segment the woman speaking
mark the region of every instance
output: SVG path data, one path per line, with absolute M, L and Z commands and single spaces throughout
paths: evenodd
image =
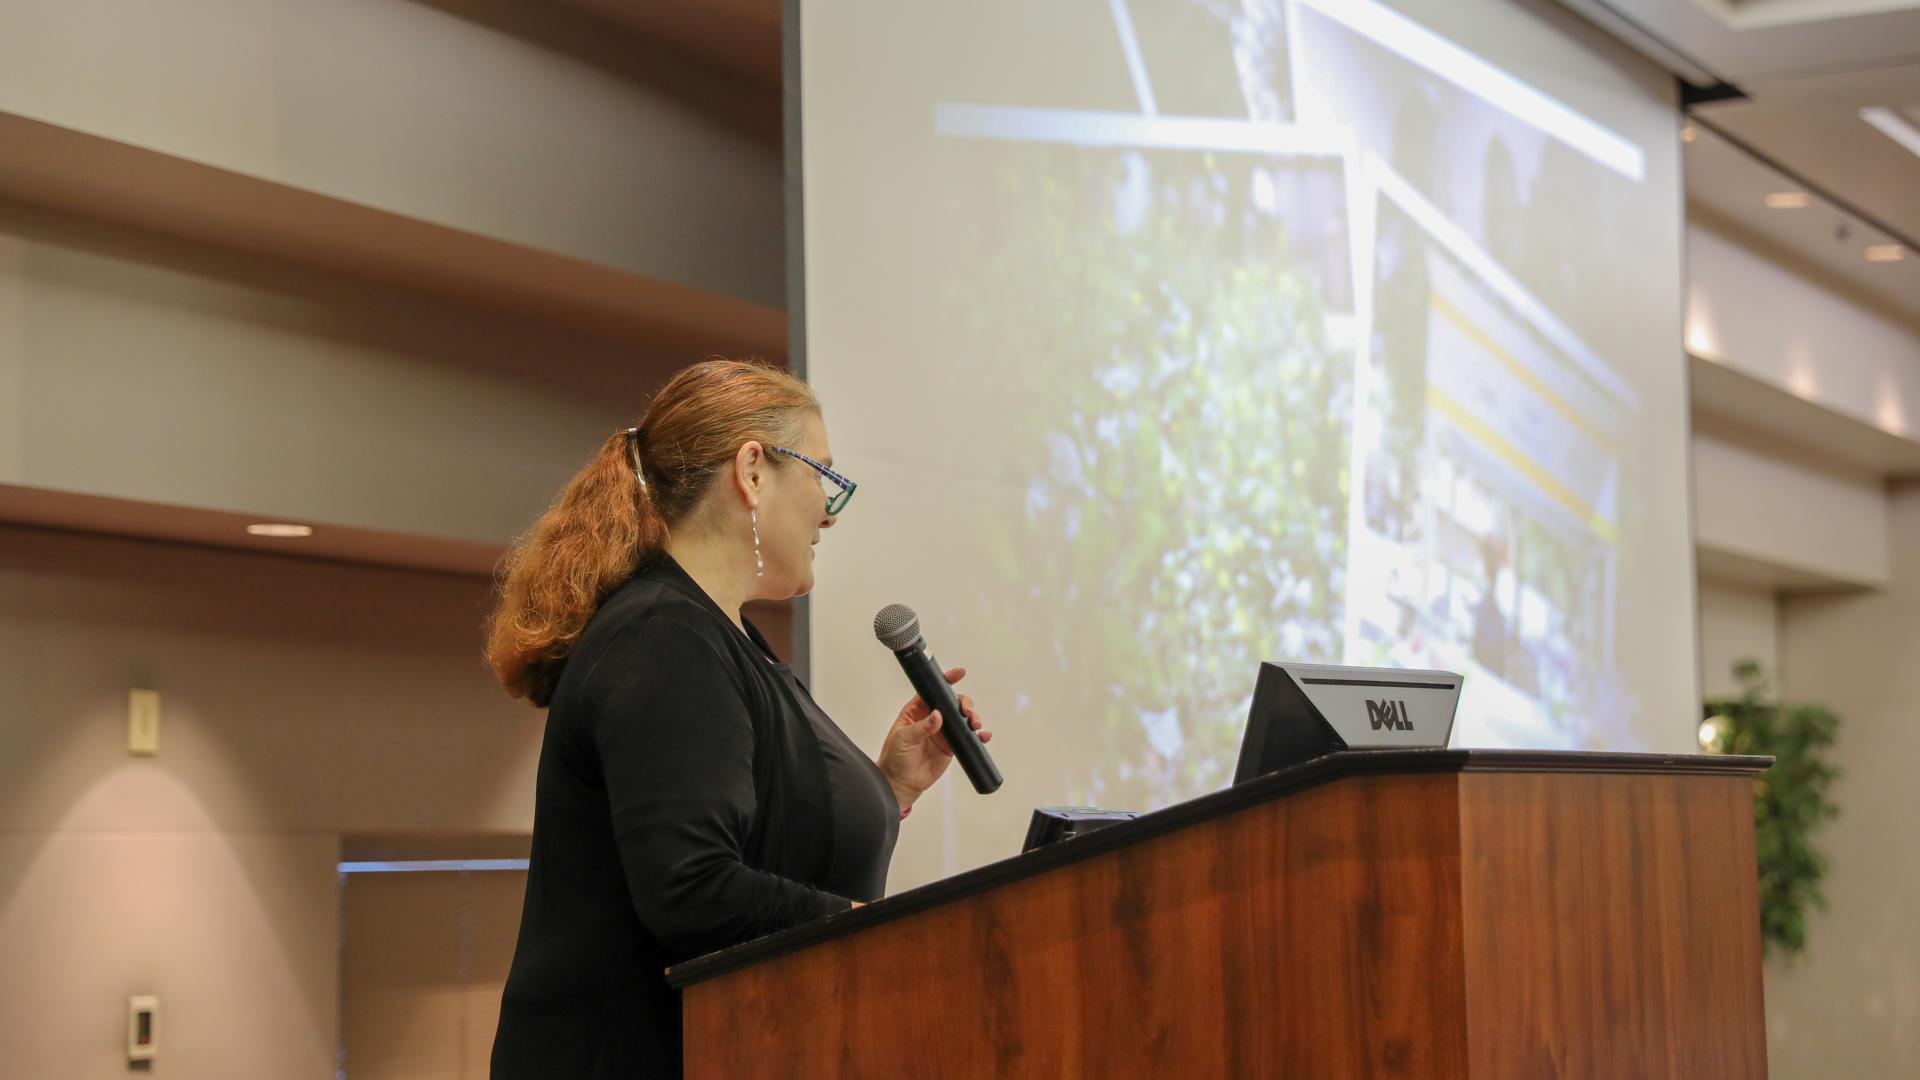
M 494 1079 L 680 1076 L 680 1003 L 662 975 L 667 965 L 880 897 L 901 820 L 952 760 L 936 714 L 914 697 L 900 710 L 875 761 L 834 724 L 741 612 L 743 603 L 804 595 L 813 587 L 812 547 L 845 507 L 856 485 L 834 471 L 819 403 L 805 383 L 763 364 L 714 360 L 681 371 L 656 395 L 639 426 L 614 434 L 505 559 L 497 603 L 489 622 L 488 661 L 509 693 L 550 709 L 538 769 L 531 860 L 522 920 L 491 1059 Z M 959 697 L 969 724 L 981 727 L 968 697 Z

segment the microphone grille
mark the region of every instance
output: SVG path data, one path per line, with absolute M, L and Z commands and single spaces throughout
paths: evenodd
M 895 651 L 905 648 L 921 635 L 917 614 L 909 607 L 898 603 L 887 605 L 877 613 L 874 620 L 874 632 L 879 641 Z

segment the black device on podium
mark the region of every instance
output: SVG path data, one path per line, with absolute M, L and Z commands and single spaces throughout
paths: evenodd
M 1021 851 L 1026 852 L 1056 842 L 1073 838 L 1121 822 L 1139 817 L 1138 812 L 1087 807 L 1037 807 L 1033 812 Z

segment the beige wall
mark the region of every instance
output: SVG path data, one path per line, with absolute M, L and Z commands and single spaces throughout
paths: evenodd
M 159 5 L 100 0 L 0 2 L 0 117 L 67 128 L 59 161 L 5 161 L 0 188 L 62 212 L 0 200 L 0 493 L 7 513 L 140 535 L 220 537 L 243 521 L 283 518 L 316 524 L 331 548 L 426 565 L 476 565 L 522 530 L 604 437 L 636 416 L 669 373 L 704 350 L 684 322 L 671 348 L 647 337 L 663 281 L 693 287 L 686 297 L 782 305 L 784 233 L 778 91 L 702 68 L 553 4 L 454 0 L 189 0 Z M 501 694 L 479 660 L 485 580 L 0 525 L 0 1075 L 44 1078 L 123 1076 L 126 997 L 161 996 L 159 1076 L 330 1078 L 344 1018 L 390 1017 L 406 1024 L 456 1000 L 460 1048 L 413 1073 L 483 1075 L 499 971 L 511 949 L 520 874 L 487 879 L 485 918 L 445 920 L 402 902 L 355 910 L 360 940 L 398 943 L 354 958 L 381 988 L 343 1006 L 341 847 L 427 855 L 453 838 L 529 831 L 542 714 Z M 325 251 L 303 251 L 276 218 L 239 237 L 204 199 L 245 179 L 258 205 L 324 212 L 369 234 Z M 176 187 L 144 177 L 152 203 L 130 217 L 83 175 L 71 200 L 34 187 L 35 168 L 104 173 L 165 154 Z M 138 685 L 163 692 L 162 754 L 150 760 L 125 753 L 126 691 Z M 465 991 L 429 963 L 449 933 L 469 936 Z M 360 1042 L 361 1063 L 414 1068 L 405 1045 Z M 481 308 L 473 298 L 523 279 L 529 298 Z M 386 878 L 361 888 L 362 899 L 435 887 Z M 404 251 L 379 246 L 392 233 L 433 241 Z M 785 610 L 760 615 L 775 640 L 786 638 Z M 469 279 L 463 257 L 475 251 L 494 261 Z
M 0 483 L 502 545 L 519 531 L 606 436 L 644 410 L 648 395 L 682 359 L 517 322 L 487 312 L 387 293 L 323 276 L 0 203 L 0 312 L 18 316 L 0 320 Z
M 1710 698 L 1736 696 L 1740 690 L 1731 673 L 1734 664 L 1748 660 L 1758 661 L 1769 678 L 1779 680 L 1778 601 L 1771 589 L 1755 588 L 1735 583 L 1703 579 L 1698 587 L 1703 697 Z
M 523 832 L 529 828 L 542 714 L 499 693 L 478 657 L 486 582 L 0 526 L 0 901 L 0 1057 L 9 1076 L 58 1078 L 123 1076 L 126 997 L 150 992 L 162 998 L 158 1076 L 271 1078 L 332 1076 L 339 1014 L 340 898 L 336 870 L 341 832 Z M 125 752 L 126 693 L 135 686 L 163 692 L 162 753 L 135 759 Z
M 1705 550 L 1724 553 L 1836 582 L 1869 587 L 1884 584 L 1889 570 L 1887 508 L 1880 477 L 1822 462 L 1806 450 L 1735 430 L 1717 430 L 1697 423 L 1692 440 L 1693 495 L 1696 545 Z
M 780 140 L 770 93 L 638 44 L 554 5 L 457 0 L 183 0 L 130 4 L 120 0 L 15 0 L 0 6 L 0 110 L 395 213 L 778 307 L 784 298 Z
M 525 871 L 354 873 L 343 883 L 342 1045 L 345 1067 L 351 1080 L 487 1080 L 504 983 L 511 965 L 527 881 Z
M 1901 325 L 1752 249 L 1709 224 L 1695 223 L 1688 228 L 1687 348 L 1694 355 L 1720 363 L 1826 409 L 1898 436 L 1920 435 L 1920 328 Z
M 1920 759 L 1920 542 L 1920 490 L 1908 486 L 1892 496 L 1892 581 L 1884 592 L 1852 596 L 1788 598 L 1780 606 L 1786 690 L 1793 699 L 1830 706 L 1843 721 L 1831 759 L 1845 771 L 1833 792 L 1842 816 L 1818 834 L 1818 844 L 1832 859 L 1825 889 L 1830 907 L 1809 918 L 1807 951 L 1800 960 L 1770 962 L 1767 987 L 1770 1058 L 1774 1077 L 1789 1080 L 1835 1077 L 1908 1077 L 1920 1075 L 1920 867 L 1920 844 L 1911 825 L 1914 763 Z

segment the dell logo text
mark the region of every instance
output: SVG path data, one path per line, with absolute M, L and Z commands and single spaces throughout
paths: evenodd
M 1369 722 L 1373 730 L 1385 729 L 1411 731 L 1414 727 L 1409 718 L 1404 700 L 1366 701 Z

